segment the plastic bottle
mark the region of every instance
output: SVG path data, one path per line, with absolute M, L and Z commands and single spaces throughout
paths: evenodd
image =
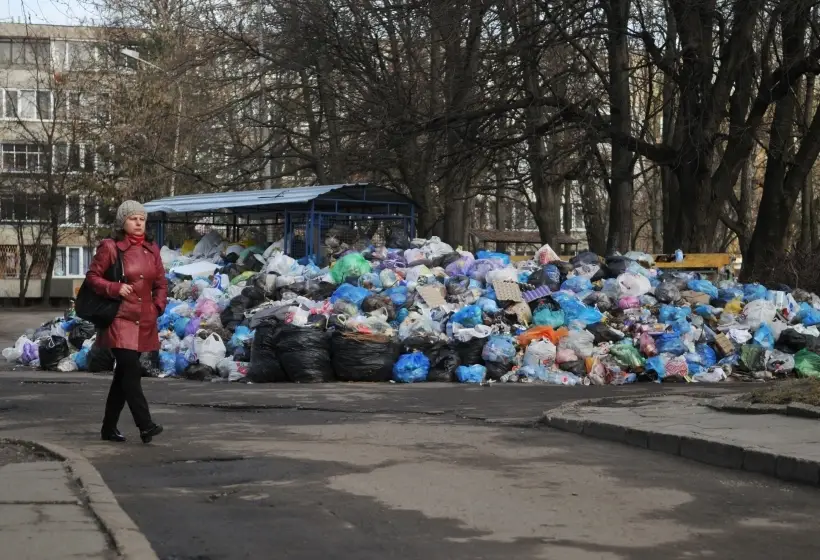
M 579 381 L 578 377 L 570 373 L 564 372 L 548 372 L 546 382 L 550 384 L 558 385 L 575 386 Z
M 675 262 L 682 262 L 684 259 L 684 255 L 682 251 L 682 250 L 679 249 L 675 251 Z

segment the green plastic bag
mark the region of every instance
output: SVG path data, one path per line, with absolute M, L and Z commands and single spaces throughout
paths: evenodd
M 795 363 L 795 369 L 798 373 L 800 377 L 811 377 L 820 379 L 820 355 L 805 349 L 801 349 L 794 357 Z
M 345 282 L 348 277 L 358 277 L 371 272 L 371 265 L 360 253 L 352 253 L 343 257 L 336 262 L 331 269 L 330 274 L 336 284 L 341 284 Z
M 755 344 L 744 344 L 740 350 L 740 354 L 739 369 L 751 373 L 765 370 L 765 350 L 762 346 Z
M 544 326 L 549 326 L 557 329 L 565 324 L 565 315 L 563 310 L 552 311 L 549 307 L 543 306 L 536 310 L 533 315 L 533 320 L 535 325 Z
M 235 286 L 242 282 L 245 282 L 257 273 L 252 271 L 247 271 L 238 275 L 231 280 L 231 285 Z
M 612 346 L 609 352 L 619 365 L 628 369 L 640 368 L 644 366 L 645 362 L 638 349 L 632 345 L 627 343 L 620 343 Z

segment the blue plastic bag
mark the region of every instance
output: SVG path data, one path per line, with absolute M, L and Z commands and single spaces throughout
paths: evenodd
M 739 287 L 728 287 L 719 289 L 718 294 L 718 298 L 727 301 L 731 301 L 737 299 L 743 299 L 744 295 L 743 289 Z
M 690 315 L 691 311 L 688 307 L 678 307 L 665 304 L 661 306 L 659 314 L 659 320 L 663 323 L 668 323 L 686 319 Z
M 408 297 L 408 290 L 407 286 L 396 286 L 384 291 L 383 294 L 388 296 L 396 307 L 400 307 L 405 305 L 407 301 Z
M 743 291 L 744 295 L 743 298 L 746 303 L 757 300 L 762 299 L 767 299 L 768 291 L 765 287 L 759 284 L 755 283 L 753 284 L 747 284 L 743 286 Z
M 679 320 L 669 323 L 669 327 L 673 333 L 679 336 L 687 333 L 691 331 L 691 324 L 687 320 L 683 319 L 684 320 Z
M 358 286 L 365 289 L 372 291 L 379 291 L 383 288 L 379 273 L 370 272 L 372 273 L 367 273 L 359 277 L 358 282 Z
M 253 338 L 253 331 L 251 331 L 249 327 L 241 325 L 236 328 L 234 333 L 228 343 L 227 346 L 229 350 L 235 349 L 243 346 L 245 341 Z
M 775 340 L 774 334 L 770 327 L 765 323 L 763 323 L 754 335 L 753 340 L 768 350 L 772 350 L 774 348 Z
M 490 315 L 497 315 L 500 311 L 497 302 L 492 299 L 489 299 L 485 297 L 480 297 L 476 303 L 481 309 L 483 313 Z
M 719 310 L 709 305 L 697 305 L 694 310 L 694 313 L 706 319 L 713 318 L 718 314 Z
M 687 349 L 680 338 L 676 333 L 662 333 L 656 340 L 656 348 L 659 353 L 668 353 L 676 356 L 680 356 L 686 353 Z
M 571 291 L 577 293 L 591 291 L 593 288 L 591 281 L 587 278 L 580 276 L 575 276 L 566 279 L 561 286 L 561 290 Z
M 560 284 L 561 280 L 561 275 L 560 271 L 556 265 L 550 264 L 543 268 L 543 273 L 545 277 L 549 280 L 550 284 Z
M 718 298 L 718 291 L 716 287 L 710 281 L 706 280 L 690 280 L 687 284 L 687 286 L 690 290 L 706 294 L 710 296 L 710 298 Z
M 503 335 L 494 335 L 490 336 L 482 351 L 482 357 L 486 362 L 499 363 L 507 365 L 511 363 L 517 354 L 515 343 L 512 337 Z
M 77 366 L 79 370 L 83 371 L 87 370 L 88 366 L 88 354 L 90 347 L 88 348 L 83 348 L 73 356 L 73 361 Z
M 796 320 L 807 326 L 812 326 L 820 324 L 820 312 L 809 304 L 805 302 L 800 302 L 800 308 L 796 316 Z
M 552 311 L 548 306 L 544 306 L 537 309 L 533 314 L 533 321 L 535 325 L 544 326 L 550 326 L 557 329 L 565 324 L 565 314 L 563 310 Z
M 520 271 L 518 275 L 518 282 L 523 284 L 527 283 L 528 279 L 532 275 L 532 271 Z
M 396 319 L 396 324 L 400 324 L 406 319 L 409 314 L 409 310 L 406 308 L 402 308 L 397 312 Z
M 482 251 L 478 251 L 476 255 L 477 260 L 495 260 L 501 262 L 505 266 L 510 265 L 510 256 L 506 254 L 497 252 Z
M 706 344 L 697 344 L 696 347 L 696 352 L 700 359 L 699 363 L 706 368 L 714 366 L 717 362 L 717 358 L 715 350 Z
M 185 332 L 188 325 L 190 321 L 190 319 L 186 317 L 178 317 L 174 322 L 173 327 L 176 335 L 181 339 L 185 337 Z
M 456 312 L 452 317 L 452 322 L 457 323 L 467 328 L 471 328 L 483 323 L 482 311 L 480 307 L 476 305 L 469 305 Z
M 186 357 L 183 353 L 177 353 L 175 360 L 175 373 L 178 375 L 182 375 L 187 368 L 190 364 L 189 360 Z
M 464 383 L 479 383 L 483 382 L 486 375 L 486 367 L 481 365 L 474 365 L 472 366 L 459 366 L 456 370 L 456 376 L 459 382 Z
M 661 376 L 665 373 L 665 367 L 666 359 L 662 356 L 658 355 L 653 357 L 648 358 L 645 363 L 645 369 L 648 371 L 652 371 Z
M 161 351 L 159 354 L 160 369 L 164 374 L 169 375 L 175 375 L 176 371 L 176 366 L 177 354 L 171 353 L 172 352 Z
M 557 292 L 551 296 L 559 305 L 564 312 L 566 324 L 571 324 L 577 322 L 585 326 L 597 323 L 602 321 L 603 317 L 602 313 L 594 308 L 587 307 L 572 294 L 565 292 Z
M 394 365 L 393 372 L 393 379 L 398 382 L 405 383 L 426 382 L 429 371 L 430 365 L 429 359 L 421 352 L 414 353 L 401 355 Z
M 347 284 L 341 284 L 333 293 L 330 299 L 331 303 L 335 303 L 339 300 L 344 300 L 360 307 L 365 298 L 366 298 L 370 295 L 370 291 L 364 288 Z

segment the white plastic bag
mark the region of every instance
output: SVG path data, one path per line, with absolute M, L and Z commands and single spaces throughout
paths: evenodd
M 553 261 L 559 261 L 560 258 L 556 252 L 547 244 L 545 244 L 536 252 L 534 260 L 541 265 L 547 264 Z
M 486 276 L 486 281 L 489 285 L 496 281 L 517 282 L 518 280 L 518 271 L 513 267 L 506 267 L 501 269 L 489 271 Z
M 471 340 L 478 338 L 486 338 L 493 334 L 493 330 L 490 326 L 479 324 L 472 328 L 465 328 L 456 323 L 453 323 L 453 337 L 460 342 L 468 342 Z
M 221 337 L 215 333 L 212 333 L 204 340 L 197 337 L 195 344 L 195 349 L 197 357 L 200 363 L 216 369 L 217 365 L 226 355 L 226 347 Z
M 556 346 L 551 342 L 547 340 L 536 340 L 529 345 L 524 356 L 524 364 L 533 367 L 541 366 L 549 368 L 554 364 L 557 352 Z
M 572 330 L 567 336 L 562 338 L 559 343 L 559 349 L 569 349 L 574 351 L 579 358 L 587 358 L 592 356 L 594 351 L 594 335 L 588 331 L 584 330 Z
M 79 369 L 73 358 L 69 356 L 60 360 L 57 366 L 57 371 L 64 372 L 71 372 L 76 371 Z
M 266 268 L 266 272 L 281 275 L 289 275 L 297 266 L 296 260 L 280 252 L 275 252 L 269 260 Z
M 218 231 L 214 230 L 202 237 L 195 247 L 191 256 L 194 258 L 211 258 L 219 254 L 222 238 Z
M 453 248 L 449 244 L 442 242 L 440 238 L 434 236 L 421 248 L 427 258 L 434 259 L 454 252 Z
M 746 304 L 739 317 L 741 323 L 745 325 L 755 332 L 763 323 L 770 323 L 774 320 L 777 310 L 774 303 L 769 300 L 755 300 Z
M 14 346 L 3 350 L 2 353 L 3 357 L 10 363 L 16 363 L 22 356 L 26 343 L 31 341 L 24 335 L 17 339 Z
M 621 297 L 639 297 L 653 291 L 649 279 L 644 276 L 627 272 L 617 277 Z

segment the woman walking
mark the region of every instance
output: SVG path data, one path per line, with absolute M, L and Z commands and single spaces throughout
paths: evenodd
M 86 279 L 93 291 L 103 297 L 122 300 L 116 316 L 109 327 L 98 332 L 96 344 L 111 349 L 116 361 L 114 375 L 107 399 L 101 433 L 102 440 L 124 442 L 126 438 L 119 432 L 117 425 L 121 411 L 127 401 L 143 443 L 148 443 L 163 430 L 162 426 L 154 423 L 141 387 L 142 367 L 139 361 L 140 353 L 159 350 L 157 319 L 164 311 L 167 301 L 167 283 L 159 249 L 146 234 L 146 211 L 139 202 L 129 200 L 122 203 L 117 210 L 113 238 L 102 240 L 90 265 Z M 117 263 L 119 254 L 123 266 L 124 282 L 113 282 L 105 278 L 106 272 Z

